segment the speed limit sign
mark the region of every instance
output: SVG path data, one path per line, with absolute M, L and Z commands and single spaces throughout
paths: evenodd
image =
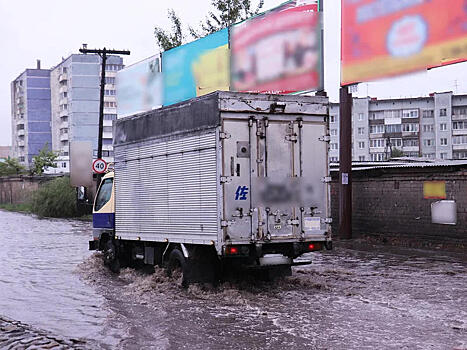
M 107 169 L 107 165 L 106 161 L 100 158 L 93 161 L 92 167 L 93 171 L 99 174 L 105 173 L 106 169 Z

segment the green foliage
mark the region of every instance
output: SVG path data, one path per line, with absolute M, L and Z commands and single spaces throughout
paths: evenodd
M 57 178 L 49 182 L 42 186 L 34 193 L 32 203 L 32 212 L 41 217 L 74 217 L 78 216 L 76 204 L 76 190 L 71 186 L 69 177 L 66 176 Z
M 33 157 L 33 165 L 30 171 L 32 175 L 33 174 L 40 175 L 44 172 L 44 168 L 51 167 L 55 168 L 56 167 L 55 160 L 56 159 L 58 155 L 49 149 L 48 143 L 47 142 L 41 150 L 40 150 L 39 154 Z
M 18 160 L 18 159 L 8 157 L 4 162 L 0 162 L 0 176 L 18 175 L 23 173 L 26 171 L 25 167 L 20 164 Z
M 212 0 L 211 4 L 215 10 L 209 12 L 204 22 L 201 22 L 199 31 L 189 26 L 190 35 L 197 39 L 225 28 L 233 24 L 244 20 L 259 13 L 264 4 L 264 0 L 260 0 L 257 7 L 253 10 L 251 4 L 251 0 Z
M 181 21 L 173 9 L 169 9 L 168 12 L 169 18 L 172 23 L 171 33 L 166 31 L 160 27 L 156 26 L 154 32 L 157 42 L 159 47 L 164 51 L 170 50 L 172 48 L 182 45 L 183 40 L 184 36 L 182 32 L 182 26 Z
M 403 157 L 404 155 L 403 151 L 397 148 L 392 148 L 391 153 L 391 158 Z
M 13 204 L 5 203 L 7 204 L 0 204 L 0 209 L 4 209 L 9 211 L 20 212 L 32 213 L 32 208 L 31 203 L 27 203 Z

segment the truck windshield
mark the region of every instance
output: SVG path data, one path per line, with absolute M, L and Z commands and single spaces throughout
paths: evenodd
M 105 179 L 100 188 L 98 195 L 96 199 L 95 206 L 94 210 L 97 211 L 101 209 L 109 200 L 111 196 L 113 179 L 109 178 L 110 179 Z

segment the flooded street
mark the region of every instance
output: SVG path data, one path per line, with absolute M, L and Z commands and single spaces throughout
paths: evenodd
M 217 289 L 198 285 L 190 286 L 188 290 L 182 289 L 159 268 L 151 275 L 125 268 L 118 277 L 105 269 L 99 255 L 87 251 L 91 228 L 90 223 L 67 220 L 40 220 L 32 216 L 0 211 L 0 256 L 2 264 L 0 271 L 0 315 L 67 338 L 82 338 L 87 348 L 150 349 L 467 349 L 467 262 L 455 257 L 432 252 L 381 248 L 360 250 L 341 247 L 322 253 L 310 253 L 314 264 L 295 268 L 292 276 L 273 283 L 260 282 L 248 280 L 224 283 Z

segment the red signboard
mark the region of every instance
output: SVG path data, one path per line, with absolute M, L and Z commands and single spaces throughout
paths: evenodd
M 230 33 L 231 55 L 231 89 L 235 91 L 243 91 L 281 93 L 288 93 L 306 90 L 319 89 L 321 83 L 320 58 L 321 48 L 319 15 L 316 1 L 291 1 L 271 11 L 233 26 Z
M 342 0 L 342 26 L 341 59 L 342 63 L 341 84 L 343 85 L 411 72 L 435 66 L 467 60 L 467 1 L 462 0 Z

